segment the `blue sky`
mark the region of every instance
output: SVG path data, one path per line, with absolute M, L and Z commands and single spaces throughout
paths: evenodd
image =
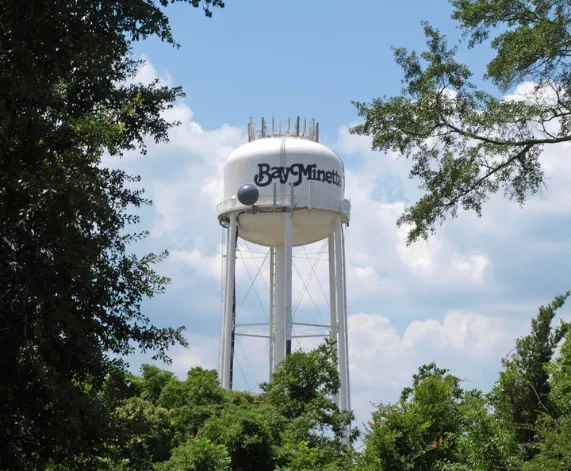
M 257 0 L 242 1 L 230 0 L 224 10 L 216 11 L 212 19 L 206 20 L 200 13 L 180 4 L 168 8 L 174 34 L 182 47 L 178 50 L 169 48 L 155 40 L 137 45 L 135 51 L 147 55 L 158 69 L 167 69 L 188 92 L 187 102 L 201 117 L 201 123 L 208 128 L 219 125 L 221 113 L 225 122 L 242 123 L 249 115 L 288 114 L 312 115 L 316 112 L 327 137 L 340 123 L 355 118 L 351 100 L 367 100 L 380 94 L 393 94 L 400 90 L 399 68 L 392 59 L 391 46 L 413 48 L 425 44 L 420 23 L 424 18 L 456 39 L 460 36 L 450 21 L 451 8 L 445 0 L 420 1 L 406 0 L 397 2 L 381 0 L 365 0 L 355 3 L 340 0 L 303 2 L 298 0 L 285 2 Z
M 420 21 L 426 19 L 456 40 L 460 34 L 450 19 L 451 9 L 445 0 L 391 2 L 372 0 L 357 2 L 228 0 L 226 9 L 216 11 L 210 20 L 199 11 L 180 4 L 167 9 L 180 50 L 151 39 L 137 45 L 133 53 L 148 60 L 137 79 L 146 82 L 157 76 L 166 83 L 182 86 L 188 95 L 167 115 L 183 124 L 171 133 L 170 145 L 150 145 L 148 156 L 130 154 L 120 161 L 105 161 L 143 176 L 143 184 L 155 205 L 142 211 L 142 227 L 151 230 L 151 237 L 137 247 L 137 251 L 168 249 L 172 256 L 159 269 L 174 280 L 165 294 L 144 304 L 148 316 L 157 325 L 186 325 L 191 348 L 174 350 L 172 369 L 182 376 L 192 366 L 216 367 L 220 316 L 220 232 L 215 207 L 220 198 L 223 163 L 231 151 L 246 141 L 246 123 L 250 117 L 315 117 L 320 124 L 320 140 L 337 151 L 347 166 L 347 195 L 353 203 L 352 222 L 347 231 L 349 335 L 353 402 L 359 421 L 366 421 L 371 402 L 394 401 L 417 367 L 433 360 L 467 380 L 467 387 L 488 389 L 497 375 L 501 357 L 511 349 L 516 336 L 525 334 L 538 307 L 570 288 L 571 243 L 569 239 L 571 200 L 571 166 L 566 145 L 547 149 L 542 158 L 548 187 L 522 210 L 498 196 L 489 200 L 481 220 L 469 213 L 442 226 L 431 240 L 405 247 L 405 233 L 394 226 L 406 203 L 416 201 L 422 193 L 408 176 L 408 161 L 371 151 L 368 139 L 349 135 L 346 129 L 358 120 L 351 100 L 367 101 L 376 96 L 397 94 L 400 89 L 401 72 L 392 59 L 391 45 L 420 49 L 425 46 Z M 255 342 L 239 345 L 236 383 L 242 388 L 250 388 L 265 378 L 265 346 Z M 250 278 L 263 259 L 263 249 L 242 245 L 244 259 L 238 262 L 238 299 L 243 300 Z M 267 305 L 263 281 L 259 280 L 239 311 L 241 319 L 263 320 L 262 306 Z M 315 278 L 309 288 L 314 299 L 301 298 L 298 316 L 317 320 L 328 308 Z M 460 56 L 480 78 L 491 51 L 461 49 Z M 310 270 L 300 257 L 295 261 L 302 275 Z M 133 369 L 148 358 L 137 354 L 131 361 Z M 316 278 L 327 285 L 325 264 Z M 300 290 L 300 280 L 294 280 L 294 294 Z M 319 252 L 320 244 L 307 249 L 309 253 Z M 569 306 L 561 314 L 570 315 Z

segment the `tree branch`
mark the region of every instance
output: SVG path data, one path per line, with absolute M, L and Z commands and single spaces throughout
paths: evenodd
M 470 193 L 472 191 L 473 191 L 484 181 L 500 170 L 510 165 L 515 161 L 521 159 L 533 146 L 532 144 L 528 144 L 516 154 L 508 159 L 504 162 L 494 167 L 489 171 L 477 180 L 467 189 L 460 194 L 454 197 L 454 199 L 448 203 L 444 205 L 445 208 L 449 208 L 458 202 L 458 200 Z
M 545 144 L 553 144 L 571 141 L 571 135 L 552 139 L 531 139 L 520 141 L 502 141 L 475 134 L 457 127 L 448 122 L 441 116 L 443 125 L 444 125 L 461 135 L 490 144 L 504 146 L 529 146 Z

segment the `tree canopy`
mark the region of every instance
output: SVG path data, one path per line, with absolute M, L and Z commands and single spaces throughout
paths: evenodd
M 190 370 L 184 381 L 152 365 L 142 365 L 140 377 L 119 370 L 108 376 L 99 395 L 109 412 L 108 433 L 101 447 L 91 451 L 89 458 L 80 456 L 65 466 L 51 466 L 50 471 L 65 471 L 84 468 L 87 462 L 95 463 L 93 469 L 119 471 L 185 471 L 271 471 L 275 470 L 306 471 L 352 469 L 354 452 L 351 445 L 357 434 L 353 433 L 349 444 L 343 440 L 343 429 L 353 418 L 352 413 L 340 411 L 332 400 L 339 388 L 339 378 L 336 368 L 322 368 L 336 362 L 334 346 L 328 341 L 312 352 L 295 352 L 280 364 L 269 382 L 264 384 L 259 394 L 223 390 L 218 382 L 216 372 L 196 367 Z M 304 388 L 294 388 L 293 384 L 304 384 Z M 291 404 L 296 404 L 293 418 Z
M 66 466 L 48 467 L 48 471 L 70 471 L 94 463 L 93 469 L 116 471 L 222 471 L 278 471 L 397 471 L 401 470 L 438 471 L 531 471 L 550 469 L 565 471 L 571 464 L 571 333 L 565 322 L 555 323 L 553 318 L 568 298 L 566 293 L 541 308 L 532 322 L 530 333 L 518 339 L 515 347 L 504 359 L 497 381 L 490 392 L 465 389 L 457 376 L 433 363 L 420 366 L 396 403 L 377 405 L 364 429 L 360 450 L 355 447 L 359 434 L 353 431 L 348 444 L 344 440 L 343 428 L 353 419 L 352 413 L 339 411 L 333 400 L 340 386 L 334 345 L 327 341 L 314 351 L 293 353 L 279 365 L 269 382 L 262 384 L 258 393 L 222 390 L 214 371 L 193 367 L 183 380 L 154 366 L 143 365 L 139 377 L 120 370 L 108 376 L 99 395 L 110 416 L 106 438 L 98 449 L 79 456 Z
M 456 217 L 460 209 L 474 211 L 480 216 L 484 203 L 493 194 L 500 191 L 523 206 L 528 197 L 538 192 L 544 183 L 540 156 L 548 145 L 571 141 L 571 63 L 569 59 L 571 47 L 571 5 L 566 0 L 449 0 L 453 7 L 452 17 L 464 33 L 463 38 L 468 47 L 491 46 L 497 54 L 489 63 L 483 77 L 476 79 L 470 67 L 457 59 L 458 46 L 450 46 L 445 35 L 427 23 L 423 23 L 428 48 L 419 53 L 401 48 L 394 49 L 395 60 L 402 69 L 403 90 L 398 96 L 376 98 L 369 103 L 355 102 L 356 109 L 363 122 L 351 128 L 352 133 L 372 137 L 372 149 L 395 152 L 412 160 L 411 178 L 418 178 L 425 195 L 402 214 L 397 223 L 408 228 L 408 243 L 427 237 L 449 216 Z M 525 83 L 525 96 L 518 99 L 501 97 L 503 93 Z M 487 80 L 499 93 L 488 92 L 480 85 Z
M 132 42 L 154 36 L 176 47 L 164 8 L 170 3 L 166 0 L 29 0 L 4 0 L 0 22 L 0 277 L 0 469 L 43 469 L 47 461 L 63 463 L 98 449 L 108 428 L 107 410 L 95 393 L 112 370 L 125 367 L 123 358 L 135 348 L 152 351 L 157 359 L 168 360 L 167 347 L 184 342 L 180 328 L 159 328 L 152 325 L 142 310 L 142 301 L 163 291 L 168 280 L 153 270 L 167 253 L 136 256 L 130 251 L 131 245 L 147 235 L 131 228 L 138 220 L 133 210 L 149 202 L 138 187 L 139 177 L 102 166 L 103 153 L 120 156 L 125 151 L 135 149 L 145 152 L 145 137 L 164 143 L 173 124 L 161 116 L 182 93 L 181 88 L 132 83 L 141 62 L 130 57 Z M 223 7 L 221 0 L 186 0 L 191 7 L 202 7 L 208 17 L 214 7 Z M 162 420 L 159 412 L 144 420 Z
M 395 404 L 380 404 L 368 424 L 364 438 L 365 448 L 359 459 L 358 470 L 410 470 L 471 471 L 568 469 L 571 457 L 569 418 L 569 342 L 571 338 L 567 323 L 561 322 L 560 326 L 553 326 L 553 319 L 568 297 L 570 293 L 557 297 L 549 305 L 540 308 L 532 323 L 531 333 L 517 340 L 515 349 L 506 356 L 499 377 L 490 393 L 462 389 L 462 380 L 433 364 L 421 366 L 413 377 L 412 386 L 404 389 L 399 402 Z M 555 350 L 560 346 L 560 356 L 553 358 Z

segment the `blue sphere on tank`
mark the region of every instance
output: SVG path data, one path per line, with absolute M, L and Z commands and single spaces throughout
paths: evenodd
M 245 206 L 252 206 L 258 201 L 259 197 L 259 192 L 256 186 L 249 184 L 245 184 L 240 187 L 237 193 L 238 200 Z

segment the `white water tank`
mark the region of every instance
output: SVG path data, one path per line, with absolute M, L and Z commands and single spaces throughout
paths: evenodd
M 318 125 L 311 124 L 300 129 L 298 118 L 292 129 L 282 129 L 273 125 L 273 129 L 267 130 L 263 119 L 260 131 L 255 129 L 252 121 L 249 126 L 249 141 L 230 154 L 224 166 L 224 201 L 218 205 L 218 217 L 224 225 L 230 213 L 237 213 L 239 237 L 259 245 L 276 247 L 284 245 L 284 219 L 281 213 L 293 206 L 292 225 L 292 244 L 296 246 L 309 244 L 327 238 L 335 229 L 336 218 L 341 214 L 344 224 L 349 222 L 350 203 L 344 198 L 345 179 L 343 162 L 335 152 L 318 142 Z M 237 192 L 245 184 L 255 185 L 259 192 L 259 198 L 254 206 L 244 206 L 238 201 Z

